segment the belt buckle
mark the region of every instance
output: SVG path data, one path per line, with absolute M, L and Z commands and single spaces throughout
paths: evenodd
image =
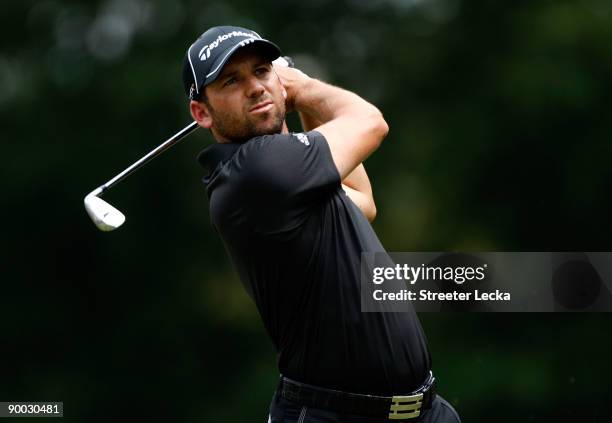
M 393 396 L 389 411 L 389 420 L 409 419 L 418 417 L 420 414 L 423 398 L 423 393 L 419 393 L 419 394 L 403 396 Z

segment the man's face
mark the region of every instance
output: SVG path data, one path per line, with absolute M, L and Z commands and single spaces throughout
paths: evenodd
M 211 130 L 221 141 L 238 142 L 244 142 L 255 136 L 280 133 L 283 127 L 286 112 L 284 90 L 279 79 L 273 69 L 272 64 L 254 49 L 246 47 L 237 52 L 225 65 L 222 72 L 216 81 L 206 87 L 206 99 L 205 103 L 212 118 Z

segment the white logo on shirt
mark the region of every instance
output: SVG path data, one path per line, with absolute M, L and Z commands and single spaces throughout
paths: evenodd
M 296 133 L 292 134 L 294 136 L 302 143 L 307 146 L 311 145 L 310 144 L 310 143 L 307 136 L 303 133 L 299 133 L 295 134 Z

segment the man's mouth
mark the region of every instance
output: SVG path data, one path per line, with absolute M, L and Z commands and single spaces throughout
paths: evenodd
M 271 100 L 267 100 L 262 102 L 258 103 L 251 108 L 250 107 L 249 112 L 254 113 L 262 112 L 270 110 L 273 106 L 273 102 Z

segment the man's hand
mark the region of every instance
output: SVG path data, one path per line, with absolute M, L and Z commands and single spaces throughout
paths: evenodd
M 301 71 L 295 68 L 291 68 L 283 65 L 274 64 L 274 68 L 283 86 L 287 92 L 286 103 L 287 113 L 295 111 L 294 101 L 297 93 L 304 88 L 311 79 L 311 78 Z

